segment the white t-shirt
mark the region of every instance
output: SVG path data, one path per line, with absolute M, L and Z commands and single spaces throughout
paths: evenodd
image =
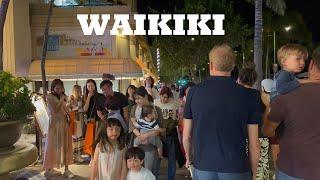
M 171 98 L 169 102 L 165 104 L 160 102 L 160 99 L 154 100 L 154 105 L 159 107 L 161 109 L 163 117 L 163 119 L 170 119 L 177 120 L 177 113 L 179 106 L 179 102 L 176 100 Z
M 127 175 L 126 180 L 156 180 L 155 176 L 152 174 L 150 170 L 146 169 L 143 166 L 139 172 L 131 171 L 130 169 Z

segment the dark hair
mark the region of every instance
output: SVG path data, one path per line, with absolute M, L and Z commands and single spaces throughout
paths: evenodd
M 254 63 L 253 65 L 251 64 L 246 64 L 248 65 L 244 65 L 244 67 L 240 70 L 239 74 L 239 78 L 238 76 L 240 83 L 241 83 L 248 86 L 253 86 L 257 79 L 257 75 L 258 76 L 255 70 Z
M 151 82 L 151 88 L 153 88 L 154 84 L 154 79 L 150 76 L 149 76 L 145 79 L 149 78 L 150 78 Z M 146 80 L 145 80 L 144 84 L 146 87 Z
M 86 82 L 84 89 L 83 96 L 84 94 L 84 102 L 85 102 L 87 97 L 88 97 L 89 90 L 87 88 L 87 84 L 89 83 L 93 83 L 95 87 L 95 93 L 97 93 L 97 87 L 96 82 L 92 79 L 88 79 Z
M 106 73 L 103 73 L 102 78 L 103 80 L 107 79 L 111 80 L 115 80 L 115 79 L 114 75 Z
M 129 93 L 128 92 L 129 88 L 133 89 L 134 90 L 138 89 L 133 85 L 129 85 L 126 91 L 126 97 L 129 98 Z
M 133 158 L 137 158 L 142 161 L 143 159 L 144 161 L 145 156 L 145 152 L 141 149 L 137 147 L 132 147 L 128 149 L 125 154 L 125 160 L 127 160 Z
M 60 86 L 64 87 L 63 82 L 59 79 L 54 79 L 51 84 L 51 92 L 54 92 L 54 88 L 58 85 L 62 85 Z
M 146 91 L 145 87 L 141 86 L 139 87 L 135 90 L 135 91 L 134 95 L 138 95 L 144 97 L 146 97 L 148 94 L 147 89 Z
M 144 118 L 146 117 L 153 112 L 154 108 L 152 105 L 144 105 L 142 108 L 141 117 Z
M 175 91 L 176 89 L 176 88 L 175 84 L 171 84 L 170 88 Z
M 320 47 L 316 48 L 313 52 L 312 56 L 312 60 L 315 62 L 316 66 L 320 69 Z
M 190 81 L 185 85 L 185 86 L 181 88 L 179 93 L 179 97 L 182 98 L 186 95 L 186 91 L 190 86 L 190 88 L 194 86 L 196 84 Z
M 172 98 L 173 96 L 173 94 L 170 88 L 166 86 L 165 86 L 161 88 L 160 95 L 161 96 L 166 94 L 169 98 Z
M 106 124 L 105 128 L 99 133 L 97 141 L 94 143 L 94 147 L 98 144 L 96 143 L 100 143 L 101 151 L 107 151 L 106 147 L 105 146 L 106 144 L 112 148 L 110 149 L 114 149 L 115 147 L 114 148 L 109 140 L 108 141 L 107 134 L 107 127 L 117 126 L 121 128 L 120 135 L 118 139 L 119 149 L 119 150 L 123 150 L 121 149 L 125 148 L 125 134 L 124 129 L 120 121 L 121 120 L 119 120 L 115 118 L 108 118 Z
M 113 83 L 109 80 L 103 80 L 100 84 L 100 90 L 103 86 L 107 85 L 111 87 L 113 86 Z
M 63 88 L 65 88 L 63 86 L 63 82 L 59 79 L 54 79 L 51 84 L 51 88 L 49 89 L 51 89 L 51 93 L 59 99 L 60 99 L 60 96 L 58 95 L 54 92 L 54 88 L 59 85 Z M 64 95 L 64 92 L 63 93 Z
M 121 101 L 115 96 L 108 95 L 105 99 L 105 108 L 107 108 L 109 110 L 121 110 L 119 109 L 121 106 Z

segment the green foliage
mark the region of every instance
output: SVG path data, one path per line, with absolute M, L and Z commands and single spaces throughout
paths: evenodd
M 176 14 L 190 14 L 194 13 L 199 14 L 218 14 L 220 13 L 225 14 L 224 26 L 225 32 L 225 36 L 160 36 L 156 36 L 152 45 L 153 49 L 160 48 L 161 66 L 160 76 L 162 81 L 170 82 L 174 82 L 180 77 L 184 75 L 185 69 L 187 69 L 191 76 L 195 77 L 195 66 L 199 69 L 208 69 L 208 54 L 214 45 L 226 43 L 233 47 L 241 46 L 242 42 L 252 34 L 252 30 L 248 26 L 243 24 L 240 16 L 235 15 L 233 11 L 233 4 L 225 1 L 227 0 L 185 0 L 185 5 L 184 9 L 176 10 Z M 207 24 L 210 29 L 214 29 L 214 23 L 209 21 Z M 173 29 L 173 23 L 172 21 L 167 24 Z M 188 29 L 188 25 L 185 21 L 185 29 Z
M 28 79 L 22 78 L 12 76 L 10 73 L 6 72 L 1 72 L 0 75 L 0 121 L 8 121 L 13 120 L 11 121 L 20 120 L 24 120 L 27 116 L 32 114 L 35 110 L 35 108 L 31 101 L 30 94 L 30 93 L 26 85 L 29 81 Z

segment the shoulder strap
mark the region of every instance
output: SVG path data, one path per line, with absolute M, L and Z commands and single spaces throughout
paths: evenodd
M 96 103 L 94 99 L 94 103 L 89 117 L 92 117 L 93 112 L 95 108 L 95 105 Z

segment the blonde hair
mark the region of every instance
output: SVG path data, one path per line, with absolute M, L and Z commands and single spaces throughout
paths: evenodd
M 221 44 L 223 45 L 218 45 L 213 47 L 209 54 L 209 59 L 212 64 L 213 62 L 213 66 L 219 71 L 226 72 L 231 72 L 233 69 L 235 65 L 235 55 L 233 49 L 229 46 L 225 44 Z
M 82 92 L 81 86 L 77 85 L 74 85 L 72 91 L 72 95 L 75 97 L 80 97 L 81 95 L 81 90 Z
M 308 51 L 307 50 L 304 46 L 297 44 L 285 44 L 287 45 L 283 45 L 277 52 L 277 55 L 278 61 L 281 67 L 282 66 L 284 60 L 290 55 L 295 55 L 299 56 L 300 55 L 304 56 L 304 59 L 307 59 L 308 55 Z

